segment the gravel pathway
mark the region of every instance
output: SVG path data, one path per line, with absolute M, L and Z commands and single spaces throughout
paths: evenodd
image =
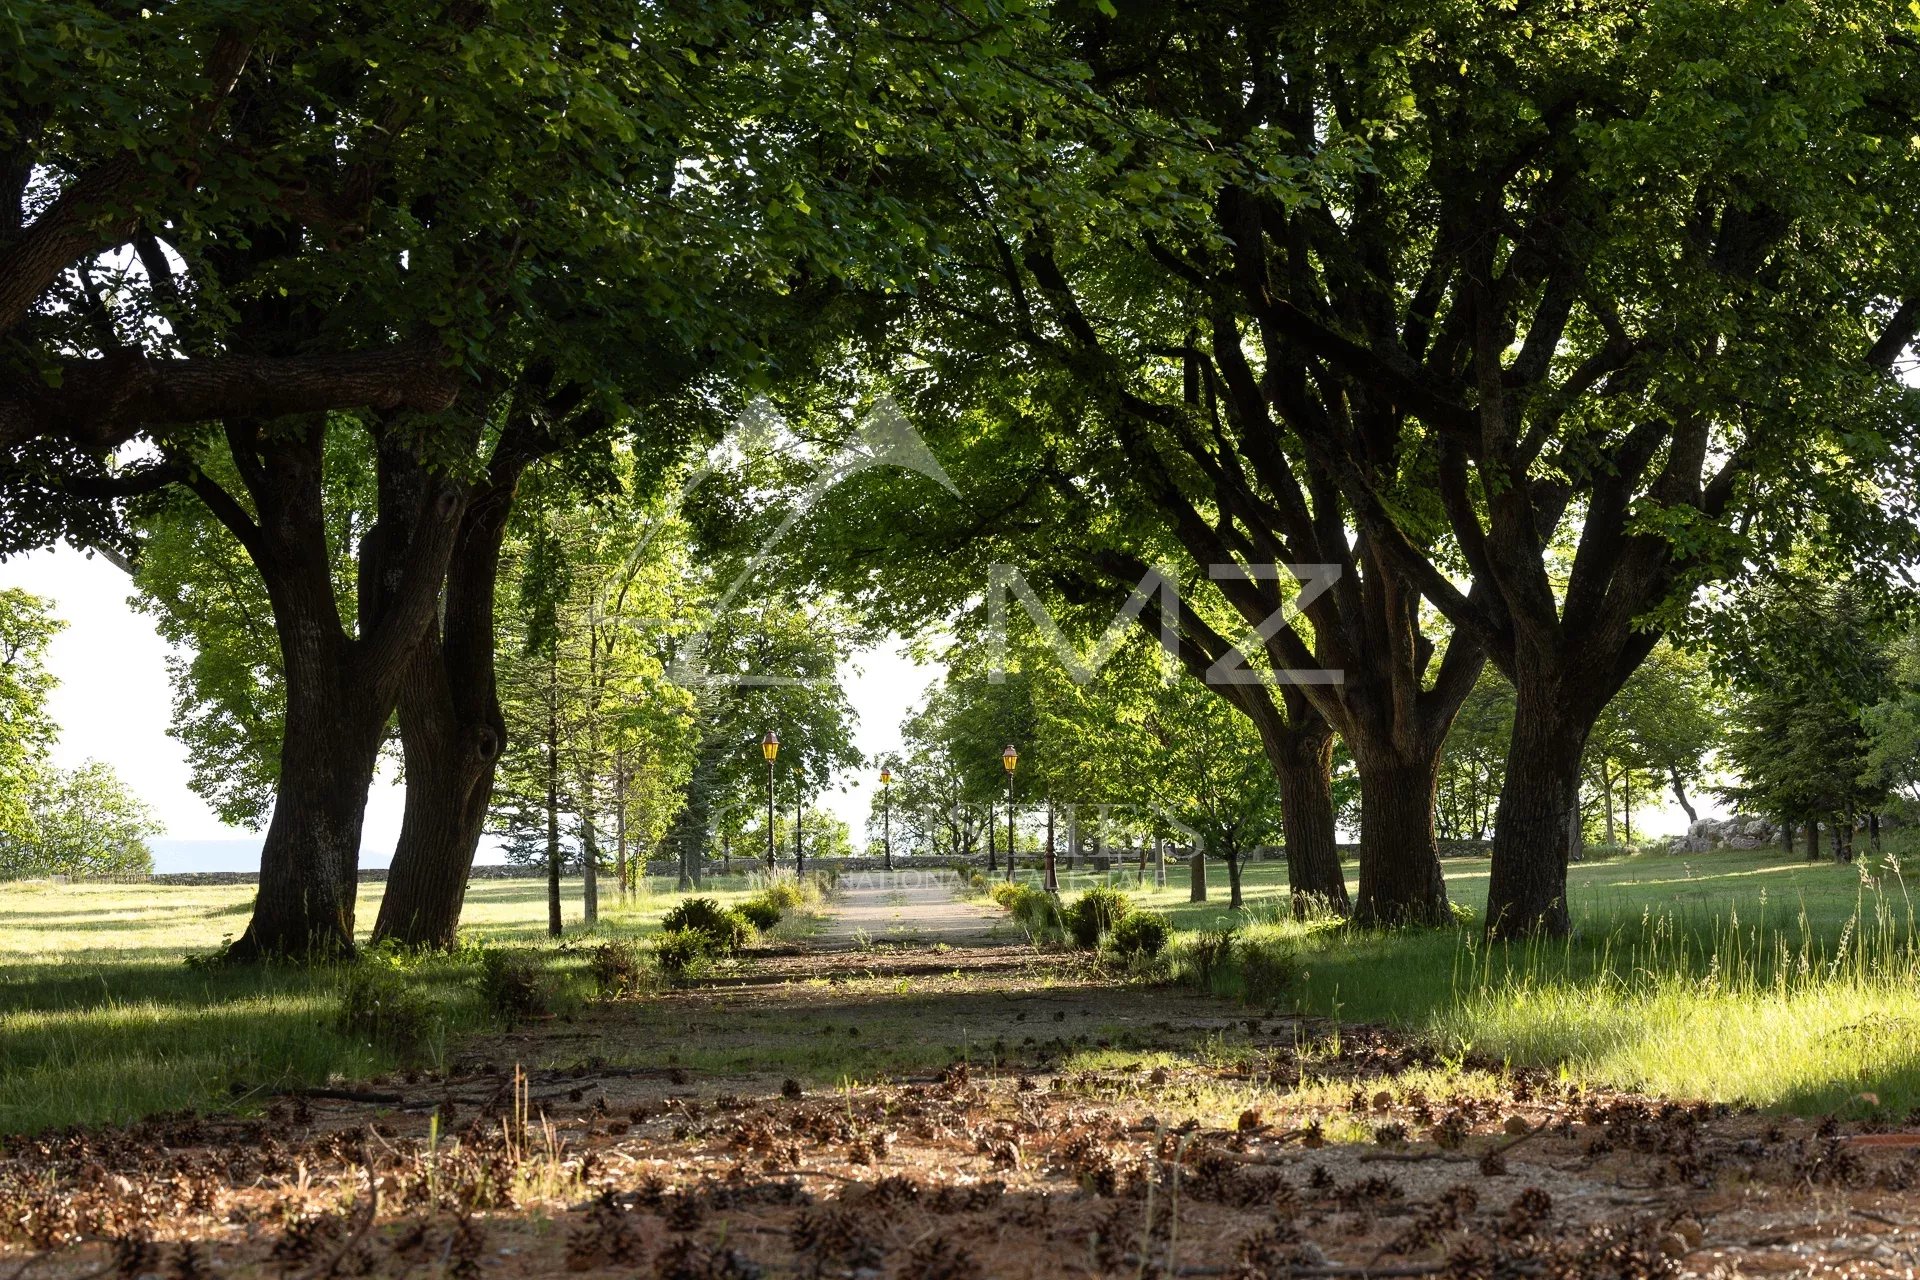
M 977 947 L 1020 942 L 1020 937 L 997 908 L 962 900 L 956 896 L 957 879 L 950 871 L 905 871 L 844 874 L 824 928 L 809 940 L 821 950 L 850 950 L 872 945 Z

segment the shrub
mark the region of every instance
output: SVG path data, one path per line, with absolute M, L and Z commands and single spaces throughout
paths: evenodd
M 1204 988 L 1212 989 L 1215 976 L 1227 966 L 1235 954 L 1237 940 L 1232 927 L 1218 930 L 1203 930 L 1194 934 L 1188 952 L 1196 984 Z
M 1064 925 L 1060 904 L 1055 897 L 1038 888 L 1026 886 L 1018 897 L 1014 909 L 1015 918 L 1035 937 L 1055 937 L 1063 931 Z
M 1064 915 L 1065 923 L 1076 946 L 1085 949 L 1096 949 L 1102 940 L 1131 910 L 1130 900 L 1120 891 L 1104 886 L 1094 886 L 1083 893 Z
M 706 935 L 688 930 L 670 930 L 657 936 L 653 943 L 655 961 L 663 972 L 678 979 L 697 972 L 705 965 L 710 954 L 709 940 Z
M 757 873 L 750 877 L 749 884 L 758 889 L 754 899 L 769 903 L 784 913 L 819 902 L 830 893 L 835 882 L 836 873 L 815 869 L 802 876 L 796 876 L 789 872 L 782 872 L 772 875 Z
M 808 891 L 812 886 L 790 879 L 776 879 L 765 886 L 751 901 L 762 903 L 773 908 L 777 913 L 794 909 L 807 904 L 813 897 Z
M 767 893 L 745 900 L 735 910 L 757 929 L 763 931 L 772 929 L 781 921 L 783 912 L 781 907 L 768 899 Z
M 604 998 L 616 998 L 636 992 L 645 984 L 646 967 L 642 949 L 631 939 L 619 938 L 602 943 L 590 953 L 588 968 L 598 993 Z
M 1029 891 L 1028 886 L 1012 881 L 997 881 L 987 882 L 985 877 L 980 877 L 985 893 L 998 905 L 1010 912 L 1015 911 L 1023 894 Z
M 336 1024 L 343 1034 L 406 1058 L 416 1055 L 428 1042 L 433 1023 L 433 1015 L 427 1000 L 394 968 L 382 965 L 356 965 L 348 970 L 340 990 L 341 1002 Z
M 1298 977 L 1299 969 L 1294 948 L 1279 938 L 1245 939 L 1239 949 L 1238 961 L 1245 1001 L 1251 1004 L 1275 1005 L 1291 989 Z
M 483 1005 L 492 1014 L 510 1025 L 531 1019 L 547 1012 L 547 1000 L 538 964 L 533 956 L 525 951 L 509 948 L 489 948 L 481 953 L 481 966 L 478 984 Z
M 1125 956 L 1157 956 L 1164 948 L 1171 934 L 1171 924 L 1164 914 L 1150 911 L 1128 911 L 1114 926 L 1110 935 L 1110 942 L 1116 952 Z
M 711 898 L 697 897 L 685 899 L 664 916 L 662 926 L 664 932 L 689 932 L 703 936 L 708 953 L 716 955 L 731 954 L 747 944 L 753 936 L 753 925 L 739 911 L 723 907 Z

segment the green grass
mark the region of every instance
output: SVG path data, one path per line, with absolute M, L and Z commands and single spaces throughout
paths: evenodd
M 1473 924 L 1446 930 L 1367 932 L 1291 921 L 1286 912 L 1283 867 L 1258 863 L 1245 873 L 1247 909 L 1236 916 L 1225 907 L 1224 868 L 1214 868 L 1212 902 L 1189 904 L 1184 867 L 1170 870 L 1167 890 L 1135 889 L 1136 902 L 1166 911 L 1183 931 L 1236 926 L 1242 952 L 1256 950 L 1288 976 L 1281 992 L 1262 992 L 1262 1003 L 1350 1023 L 1383 1022 L 1423 1035 L 1448 1055 L 1558 1067 L 1571 1078 L 1808 1114 L 1835 1112 L 1900 1117 L 1920 1105 L 1920 941 L 1907 879 L 1920 891 L 1920 860 L 1903 855 L 1842 866 L 1763 851 L 1686 855 L 1648 854 L 1573 867 L 1568 888 L 1576 935 L 1555 943 L 1489 945 Z M 1486 861 L 1453 860 L 1446 867 L 1450 895 L 1477 915 L 1485 909 Z M 1221 994 L 1247 996 L 1243 965 L 1234 964 L 1212 979 Z M 1107 877 L 1068 876 L 1061 888 L 1068 900 L 1077 888 Z
M 157 1112 L 260 1098 L 274 1090 L 369 1076 L 397 1065 L 396 1053 L 345 1034 L 336 1026 L 345 967 L 189 967 L 185 957 L 210 953 L 246 925 L 252 886 L 65 885 L 12 883 L 0 895 L 0 1134 L 36 1132 L 51 1126 L 125 1121 Z M 476 943 L 535 946 L 548 979 L 565 990 L 584 984 L 584 953 L 552 947 L 546 938 L 544 881 L 475 881 L 466 899 L 462 933 Z M 424 1042 L 409 1055 L 437 1066 L 462 1035 L 491 1025 L 474 982 L 479 968 L 469 951 L 407 964 L 405 978 L 426 1000 L 431 1022 Z M 660 918 L 679 898 L 657 880 L 637 901 L 623 906 L 606 892 L 597 931 L 571 928 L 563 943 L 657 932 Z M 356 909 L 363 935 L 376 917 L 383 885 L 368 884 Z M 732 877 L 705 890 L 727 903 L 751 892 L 745 877 Z M 580 885 L 576 879 L 563 886 L 569 920 L 579 918 Z

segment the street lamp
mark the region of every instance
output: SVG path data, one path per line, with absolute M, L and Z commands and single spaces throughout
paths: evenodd
M 1008 787 L 1008 822 L 1009 836 L 1007 850 L 1007 878 L 1010 883 L 1014 879 L 1015 847 L 1014 775 L 1018 760 L 1019 753 L 1014 745 L 1008 744 L 1003 751 L 1001 757 L 1007 775 Z
M 883 848 L 885 869 L 892 871 L 890 835 L 890 785 L 892 778 L 890 768 L 883 766 L 879 776 L 883 789 Z
M 761 747 L 768 766 L 768 785 L 767 789 L 768 805 L 767 815 L 768 827 L 767 840 L 770 873 L 776 866 L 774 765 L 779 750 L 779 739 L 776 731 L 769 730 L 762 740 Z

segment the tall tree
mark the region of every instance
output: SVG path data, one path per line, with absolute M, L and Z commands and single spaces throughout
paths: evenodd
M 0 874 L 11 877 L 57 875 L 80 876 L 144 874 L 152 871 L 153 863 L 149 840 L 165 831 L 149 809 L 119 778 L 109 765 L 90 759 L 74 769 L 43 768 L 37 774 L 29 799 L 29 822 L 23 832 L 0 834 Z
M 25 839 L 33 828 L 34 793 L 39 779 L 47 767 L 47 752 L 59 733 L 46 704 L 58 681 L 46 667 L 47 649 L 64 624 L 52 614 L 52 602 L 17 588 L 0 590 L 0 838 Z
M 1107 409 L 1170 481 L 1166 509 L 1224 545 L 1210 560 L 1276 560 L 1318 528 L 1352 527 L 1317 543 L 1356 591 L 1387 603 L 1371 631 L 1346 618 L 1314 628 L 1315 649 L 1349 649 L 1360 698 L 1386 693 L 1386 734 L 1328 704 L 1363 773 L 1426 752 L 1472 684 L 1468 655 L 1484 651 L 1516 687 L 1516 717 L 1494 837 L 1488 928 L 1496 935 L 1566 931 L 1566 841 L 1586 740 L 1596 718 L 1705 582 L 1765 559 L 1816 510 L 1828 542 L 1900 556 L 1913 537 L 1912 489 L 1883 479 L 1911 470 L 1912 394 L 1888 374 L 1920 326 L 1911 265 L 1915 19 L 1872 4 L 1793 3 L 1739 11 L 1686 0 L 1537 12 L 1462 2 L 1325 7 L 1135 5 L 1067 14 L 1057 30 L 1088 70 L 1055 88 L 1083 121 L 1110 122 L 1100 144 L 1069 154 L 1040 129 L 1021 166 L 1000 168 L 980 217 L 1002 234 L 990 324 L 1012 315 L 1036 352 L 1052 346 L 1109 380 Z M 1167 375 L 1199 362 L 1195 393 L 1169 405 L 1146 376 L 1155 346 L 1166 348 Z M 1438 676 L 1417 627 L 1421 597 L 1455 627 Z M 1001 199 L 1089 174 L 1105 182 L 1080 202 Z M 1382 776 L 1361 802 L 1382 817 L 1418 788 Z M 1147 312 L 1191 315 L 1195 337 L 1158 343 Z
M 1732 800 L 1790 823 L 1824 824 L 1831 833 L 1836 860 L 1852 860 L 1852 832 L 1860 819 L 1878 810 L 1888 796 L 1887 780 L 1872 767 L 1871 709 L 1884 704 L 1895 691 L 1891 620 L 1879 611 L 1870 592 L 1850 583 L 1826 585 L 1801 582 L 1757 591 L 1747 602 L 1751 620 L 1741 645 L 1724 654 L 1738 696 L 1726 753 L 1739 782 L 1723 790 Z

